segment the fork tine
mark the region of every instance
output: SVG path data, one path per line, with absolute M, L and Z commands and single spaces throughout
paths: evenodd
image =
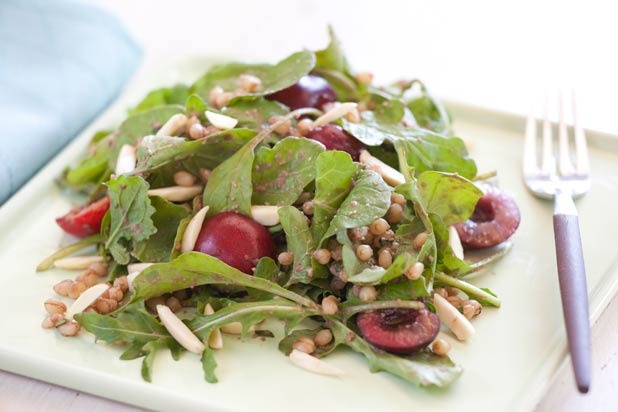
M 548 176 L 554 173 L 554 160 L 552 139 L 552 135 L 551 122 L 549 117 L 548 104 L 548 99 L 546 94 L 545 98 L 544 117 L 543 121 L 542 142 L 542 146 L 543 148 L 542 153 L 541 170 L 543 174 Z
M 523 161 L 523 170 L 524 176 L 532 176 L 538 174 L 538 166 L 536 152 L 536 145 L 537 147 L 536 138 L 537 133 L 536 122 L 536 117 L 535 119 L 532 109 L 527 120 L 525 134 Z
M 569 139 L 567 127 L 564 114 L 564 97 L 561 91 L 559 98 L 559 159 L 558 164 L 561 176 L 568 176 L 572 174 L 574 170 L 569 153 Z
M 578 174 L 583 175 L 587 175 L 589 172 L 589 161 L 587 144 L 587 140 L 583 128 L 580 122 L 576 104 L 575 93 L 573 90 L 572 95 L 573 124 L 575 138 L 576 160 L 576 169 Z

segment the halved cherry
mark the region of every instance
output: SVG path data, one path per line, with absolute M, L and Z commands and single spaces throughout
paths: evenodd
M 314 75 L 306 75 L 300 78 L 298 82 L 291 86 L 267 96 L 267 99 L 277 101 L 287 106 L 292 110 L 308 107 L 322 109 L 323 105 L 330 102 L 334 102 L 336 98 L 335 92 L 328 82 L 324 78 Z
M 65 215 L 56 219 L 57 224 L 66 232 L 79 237 L 83 237 L 98 233 L 100 232 L 101 224 L 104 217 L 110 206 L 110 201 L 108 195 L 98 200 L 89 204 L 82 206 L 73 209 Z
M 364 338 L 373 345 L 387 352 L 404 355 L 413 353 L 429 345 L 436 337 L 440 328 L 440 322 L 436 314 L 426 309 L 417 310 L 411 309 L 385 309 L 383 310 L 363 312 L 357 316 L 357 325 Z
M 275 244 L 266 228 L 247 216 L 233 212 L 221 212 L 207 219 L 203 224 L 195 245 L 194 250 L 216 257 L 231 266 L 247 274 L 251 274 L 259 259 L 266 256 L 275 258 Z
M 344 129 L 337 125 L 331 124 L 327 124 L 323 126 L 314 128 L 308 133 L 307 138 L 321 142 L 325 146 L 327 150 L 338 150 L 346 152 L 352 156 L 353 160 L 358 161 L 361 151 L 365 148 L 364 144 L 345 131 Z
M 463 246 L 467 249 L 475 249 L 495 246 L 505 241 L 513 235 L 517 229 L 520 223 L 520 213 L 516 203 L 509 195 L 492 186 L 488 186 L 484 188 L 485 193 L 479 200 L 472 215 L 467 221 L 459 223 L 455 225 Z

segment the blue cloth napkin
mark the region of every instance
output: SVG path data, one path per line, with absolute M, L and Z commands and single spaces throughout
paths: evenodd
M 78 0 L 1 0 L 0 5 L 0 205 L 5 201 L 83 128 L 115 99 L 139 62 L 141 51 L 117 20 L 99 8 Z

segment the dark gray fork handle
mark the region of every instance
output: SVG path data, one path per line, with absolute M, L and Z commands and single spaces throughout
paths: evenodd
M 581 393 L 588 392 L 591 380 L 591 369 L 589 311 L 586 278 L 580 233 L 577 213 L 574 207 L 565 213 L 560 212 L 557 198 L 556 211 L 553 219 L 558 271 L 564 317 L 573 369 L 577 386 Z

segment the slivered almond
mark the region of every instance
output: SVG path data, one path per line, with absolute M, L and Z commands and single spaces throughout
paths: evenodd
M 193 250 L 194 246 L 202 227 L 206 214 L 209 210 L 209 206 L 205 206 L 197 212 L 192 218 L 188 224 L 183 235 L 181 247 L 181 252 L 184 253 Z
M 394 187 L 399 185 L 405 183 L 404 177 L 400 172 L 378 159 L 373 156 L 367 151 L 363 150 L 360 155 L 360 163 L 370 167 L 381 175 L 385 182 L 389 184 Z
M 436 313 L 442 323 L 444 323 L 454 334 L 459 340 L 466 340 L 475 333 L 474 327 L 463 314 L 443 297 L 436 293 L 433 297 L 433 303 L 436 310 Z
M 344 116 L 348 113 L 351 112 L 357 108 L 357 103 L 351 102 L 345 102 L 337 105 L 321 116 L 316 119 L 313 123 L 313 128 L 318 127 L 332 122 Z
M 128 285 L 130 291 L 133 291 L 133 285 L 132 287 L 133 282 L 137 276 L 142 272 L 140 271 L 135 271 L 137 272 L 132 272 L 127 275 L 127 279 Z
M 195 353 L 199 354 L 205 349 L 204 345 L 193 333 L 171 310 L 167 305 L 157 305 L 156 308 L 160 319 L 164 326 L 176 341 L 189 351 Z
M 121 175 L 127 173 L 133 172 L 135 169 L 137 160 L 136 159 L 136 148 L 128 144 L 124 144 L 121 148 L 118 155 L 116 163 L 115 172 L 116 175 Z
M 448 230 L 449 234 L 449 239 L 448 241 L 449 245 L 453 251 L 454 255 L 458 258 L 462 260 L 464 259 L 464 250 L 460 238 L 456 229 L 454 226 L 449 226 Z
M 188 120 L 187 116 L 183 114 L 176 114 L 171 116 L 169 120 L 157 131 L 156 135 L 157 137 L 168 136 L 176 136 L 180 131 L 184 129 Z
M 238 122 L 238 120 L 229 116 L 224 115 L 209 111 L 205 111 L 205 115 L 210 123 L 217 128 L 222 130 L 226 130 L 234 128 Z
M 85 290 L 73 303 L 68 309 L 65 313 L 65 318 L 68 320 L 72 320 L 74 315 L 83 311 L 87 308 L 99 298 L 104 292 L 110 288 L 110 285 L 106 283 L 102 283 L 93 286 Z
M 217 328 L 212 331 L 209 336 L 207 340 L 208 342 L 208 346 L 212 349 L 223 349 L 223 341 L 222 337 L 221 330 Z M 211 315 L 215 312 L 211 305 L 207 304 L 204 309 L 204 315 Z
M 197 185 L 193 186 L 186 187 L 182 186 L 174 186 L 148 190 L 148 196 L 158 196 L 172 202 L 183 202 L 189 200 L 193 198 L 201 192 L 203 188 L 201 185 Z
M 333 366 L 313 356 L 295 349 L 293 349 L 289 356 L 290 361 L 297 366 L 308 371 L 318 374 L 333 376 L 339 376 L 344 375 L 344 372 L 340 369 Z
M 131 274 L 134 272 L 140 272 L 152 265 L 155 263 L 148 262 L 144 262 L 142 263 L 136 263 L 128 264 L 127 267 L 127 271 Z
M 278 214 L 279 206 L 258 205 L 251 207 L 251 214 L 253 219 L 264 226 L 272 226 L 276 225 L 281 221 Z
M 87 269 L 91 264 L 95 263 L 104 262 L 103 257 L 99 256 L 73 256 L 75 257 L 70 257 L 59 259 L 54 262 L 54 266 L 61 269 L 78 270 Z
M 239 322 L 232 322 L 221 326 L 220 330 L 224 333 L 236 335 L 240 335 L 242 332 L 242 328 L 243 330 L 242 324 Z

